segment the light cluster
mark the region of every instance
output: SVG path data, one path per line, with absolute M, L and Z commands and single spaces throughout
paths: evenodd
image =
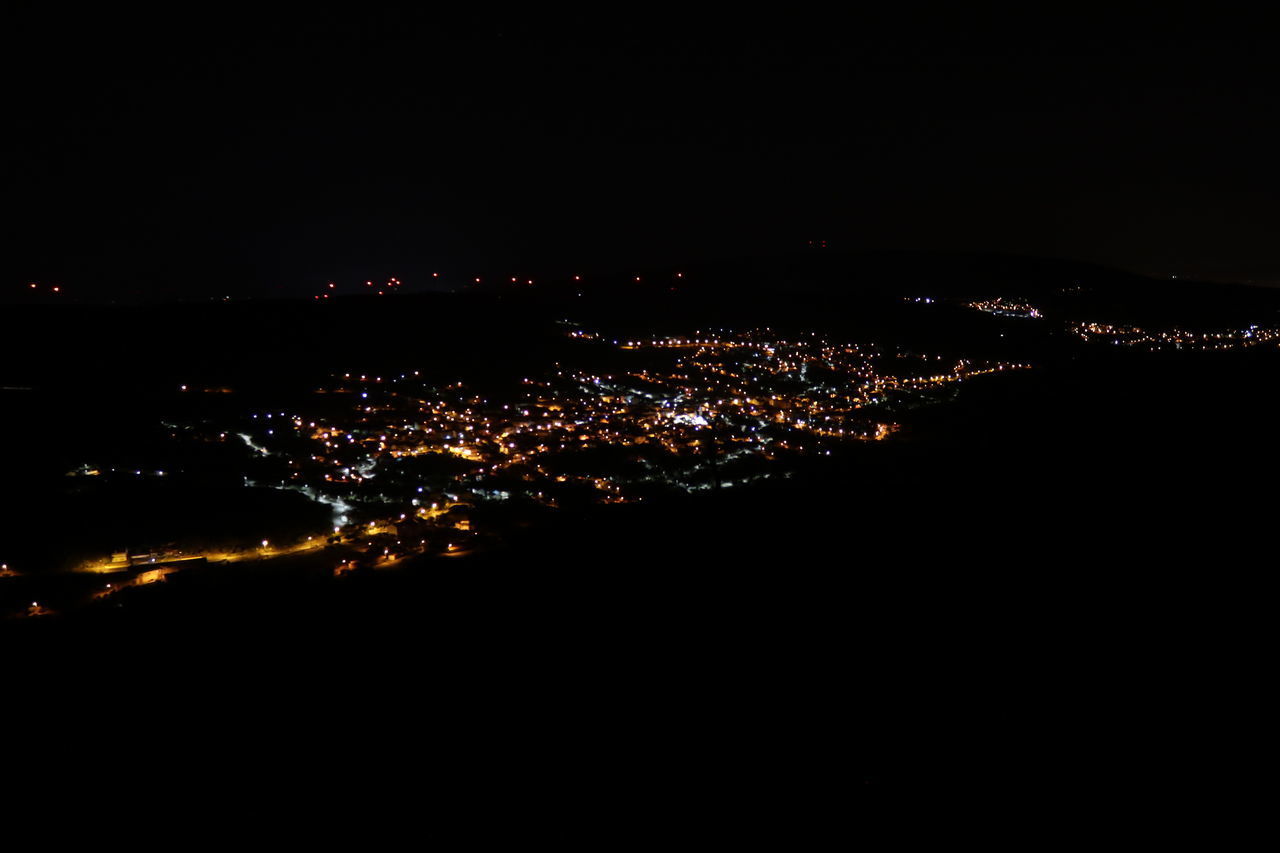
M 1015 300 L 998 297 L 991 300 L 974 301 L 967 303 L 970 308 L 987 313 L 1003 316 L 1031 319 L 1039 319 L 1044 316 L 1039 309 L 1024 300 Z
M 393 375 L 342 373 L 316 393 L 351 400 L 347 416 L 322 418 L 282 412 L 254 412 L 249 424 L 227 429 L 255 453 L 284 462 L 289 472 L 279 484 L 348 509 L 360 502 L 407 502 L 421 508 L 434 494 L 497 499 L 520 497 L 553 506 L 568 498 L 627 503 L 661 490 L 693 491 L 738 485 L 787 471 L 788 458 L 829 454 L 843 442 L 883 440 L 899 428 L 889 414 L 896 408 L 928 401 L 933 393 L 973 377 L 1028 367 L 1024 364 L 986 363 L 910 353 L 886 354 L 874 347 L 833 343 L 813 334 L 790 339 L 767 330 L 701 332 L 686 336 L 614 339 L 570 325 L 565 334 L 583 343 L 584 363 L 605 348 L 628 352 L 629 369 L 607 372 L 563 365 L 519 380 L 506 394 L 483 393 L 465 382 L 434 386 L 416 371 Z
M 1197 350 L 1202 351 L 1238 349 L 1273 343 L 1280 343 L 1280 328 L 1252 325 L 1245 328 L 1199 332 L 1177 329 L 1151 331 L 1129 325 L 1115 325 L 1092 322 L 1073 322 L 1068 325 L 1069 332 L 1086 342 L 1104 341 L 1114 345 L 1140 348 L 1151 351 L 1170 350 Z
M 245 448 L 244 485 L 297 491 L 332 508 L 333 526 L 301 541 L 221 548 L 206 552 L 147 554 L 147 564 L 178 559 L 243 560 L 301 553 L 341 541 L 364 550 L 336 570 L 392 562 L 410 553 L 466 554 L 480 533 L 466 511 L 477 503 L 515 501 L 551 507 L 588 503 L 630 503 L 666 494 L 726 488 L 791 473 L 802 458 L 828 456 L 850 443 L 884 441 L 901 428 L 893 413 L 948 398 L 964 380 L 1030 366 L 833 342 L 813 333 L 790 337 L 766 329 L 701 331 L 685 336 L 612 337 L 565 322 L 575 364 L 555 364 L 486 391 L 469 382 L 433 383 L 418 370 L 392 374 L 349 372 L 336 374 L 314 391 L 315 405 L 249 412 L 228 421 L 209 420 L 181 427 L 187 438 L 217 443 L 239 443 Z M 133 557 L 84 566 L 90 571 L 117 571 L 138 561 Z M 97 476 L 100 469 L 84 465 L 74 476 Z

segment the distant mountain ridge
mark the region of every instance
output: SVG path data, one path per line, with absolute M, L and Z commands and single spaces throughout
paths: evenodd
M 479 272 L 458 270 L 420 274 L 404 272 L 405 294 L 448 290 L 484 293 L 516 290 L 565 295 L 618 288 L 623 299 L 648 290 L 746 294 L 779 291 L 855 295 L 962 297 L 1020 296 L 1030 298 L 1049 296 L 1075 288 L 1148 295 L 1203 292 L 1208 288 L 1221 295 L 1271 289 L 1254 284 L 1158 279 L 1089 262 L 1008 254 L 933 250 L 874 250 L 814 249 L 699 261 L 662 267 L 618 264 L 590 269 L 551 268 L 511 270 L 486 269 Z M 189 284 L 193 291 L 169 298 L 119 293 L 98 295 L 73 283 L 56 296 L 45 286 L 35 290 L 11 283 L 0 295 L 0 304 L 59 303 L 205 303 L 223 298 L 205 290 L 202 279 L 176 279 L 170 294 Z M 299 292 L 300 282 L 283 282 L 279 290 L 229 296 L 230 300 L 293 300 L 314 298 Z M 349 283 L 339 283 L 333 297 L 357 296 Z M 226 290 L 238 292 L 233 281 Z

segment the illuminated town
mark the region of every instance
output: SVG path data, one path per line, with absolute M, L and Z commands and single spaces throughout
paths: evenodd
M 1069 319 L 1064 321 L 1064 328 L 1071 335 L 1086 343 L 1103 343 L 1151 352 L 1170 351 L 1224 351 L 1275 344 L 1280 345 L 1280 326 L 1253 324 L 1244 327 L 1195 329 L 1179 328 L 1144 328 L 1134 325 Z M 995 298 L 980 300 L 962 300 L 960 304 L 976 311 L 1001 317 L 1028 319 L 1045 319 L 1045 311 L 1023 299 Z M 920 296 L 903 298 L 905 302 L 926 305 L 950 301 L 933 297 Z
M 1008 300 L 999 297 L 989 300 L 981 300 L 968 303 L 969 307 L 982 312 L 1003 316 L 1033 319 L 1039 319 L 1044 316 L 1039 309 L 1022 300 Z
M 1209 351 L 1239 349 L 1280 342 L 1280 327 L 1261 327 L 1253 324 L 1245 328 L 1196 332 L 1182 329 L 1147 330 L 1130 325 L 1114 325 L 1092 322 L 1071 322 L 1067 330 L 1085 342 L 1102 342 L 1152 351 L 1173 350 Z
M 448 490 L 472 498 L 505 500 L 518 496 L 554 506 L 567 494 L 586 494 L 607 503 L 641 500 L 653 487 L 698 490 L 742 484 L 784 470 L 787 456 L 829 453 L 838 442 L 885 439 L 898 425 L 863 413 L 869 406 L 916 399 L 971 377 L 1028 367 L 1022 364 L 979 364 L 933 356 L 894 357 L 894 374 L 878 366 L 885 358 L 873 348 L 832 344 L 814 335 L 790 341 L 764 331 L 699 333 L 689 336 L 599 342 L 600 335 L 566 323 L 568 336 L 633 353 L 633 368 L 620 373 L 596 373 L 561 364 L 549 375 L 524 377 L 508 396 L 483 396 L 462 382 L 440 387 L 428 386 L 415 372 L 391 376 L 345 373 L 318 394 L 343 395 L 353 401 L 348 421 L 328 423 L 285 413 L 254 413 L 252 428 L 238 437 L 263 455 L 286 452 L 272 449 L 279 424 L 282 437 L 309 441 L 309 454 L 288 456 L 293 484 L 340 505 L 358 500 L 376 483 L 379 499 L 407 499 L 425 515 L 424 488 L 412 472 L 417 459 L 443 457 L 455 460 Z
M 969 379 L 1027 369 L 1029 364 L 980 361 L 831 341 L 814 333 L 787 337 L 768 329 L 697 331 L 685 336 L 609 337 L 565 319 L 559 327 L 581 358 L 580 367 L 564 362 L 520 378 L 506 388 L 483 392 L 464 381 L 433 386 L 417 370 L 388 375 L 345 371 L 312 392 L 316 410 L 246 411 L 232 422 L 169 423 L 175 437 L 241 448 L 246 460 L 244 486 L 295 491 L 332 510 L 332 526 L 293 540 L 205 550 L 149 548 L 115 552 L 79 566 L 84 571 L 110 574 L 141 569 L 131 580 L 105 585 L 97 596 L 160 580 L 188 565 L 272 558 L 336 548 L 332 569 L 338 575 L 360 568 L 392 566 L 414 554 L 462 556 L 484 547 L 488 533 L 472 514 L 477 507 L 505 503 L 553 509 L 571 505 L 636 503 L 668 495 L 739 487 L 771 477 L 788 477 L 796 460 L 830 455 L 846 443 L 886 441 L 901 429 L 892 412 L 946 400 Z M 125 470 L 88 462 L 67 473 L 69 477 L 165 478 L 165 470 Z M 587 369 L 605 356 L 621 359 L 622 370 Z M 228 389 L 182 385 L 180 393 L 224 392 Z

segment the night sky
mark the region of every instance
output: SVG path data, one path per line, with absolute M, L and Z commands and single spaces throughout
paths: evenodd
M 61 282 L 70 292 L 104 298 L 134 295 L 193 298 L 215 293 L 302 294 L 329 280 L 343 283 L 393 275 L 421 287 L 437 269 L 457 281 L 473 272 L 641 268 L 802 247 L 817 238 L 836 248 L 999 251 L 1097 262 L 1154 275 L 1280 283 L 1277 38 L 1255 20 L 1172 11 L 1130 20 L 996 10 L 931 8 L 825 20 L 818 12 L 783 23 L 696 21 L 631 10 L 632 21 L 578 20 L 571 26 L 539 19 L 438 20 L 431 11 L 276 14 L 207 7 L 201 15 L 6 13 L 3 41 L 6 85 L 6 294 L 28 281 Z

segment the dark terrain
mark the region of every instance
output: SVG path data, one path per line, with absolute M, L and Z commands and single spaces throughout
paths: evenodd
M 737 728 L 728 716 L 802 704 L 815 721 L 847 725 L 855 745 L 810 744 L 797 748 L 840 749 L 850 775 L 896 786 L 929 778 L 1014 780 L 1037 761 L 1075 779 L 1099 758 L 1097 740 L 1143 718 L 1119 770 L 1192 782 L 1206 758 L 1171 749 L 1157 709 L 1179 701 L 1177 684 L 1248 679 L 1263 644 L 1262 579 L 1276 563 L 1274 528 L 1280 455 L 1270 417 L 1280 350 L 1148 354 L 1079 344 L 1045 323 L 993 318 L 950 305 L 907 306 L 900 296 L 944 292 L 941 277 L 839 290 L 815 275 L 806 289 L 738 300 L 728 273 L 717 284 L 643 299 L 542 291 L 402 296 L 384 302 L 353 297 L 334 305 L 264 302 L 177 306 L 10 306 L 2 384 L 35 389 L 3 392 L 9 509 L 4 540 L 15 554 L 75 550 L 132 515 L 204 531 L 306 507 L 234 499 L 234 484 L 218 484 L 216 460 L 183 482 L 99 493 L 69 492 L 64 473 L 102 444 L 164 454 L 158 420 L 192 415 L 188 407 L 286 399 L 336 369 L 420 366 L 443 379 L 524 369 L 531 356 L 552 361 L 565 345 L 552 321 L 564 316 L 631 327 L 767 324 L 1033 360 L 1034 371 L 967 384 L 954 402 L 901 413 L 902 435 L 819 460 L 790 479 L 640 507 L 594 507 L 509 524 L 499 547 L 462 559 L 419 558 L 398 570 L 333 579 L 327 564 L 301 558 L 179 573 L 168 582 L 128 591 L 113 605 L 4 624 L 9 655 L 151 692 L 162 682 L 166 720 L 181 720 L 205 674 L 275 691 L 296 679 L 301 696 L 327 696 L 329 719 L 365 701 L 442 707 L 446 715 L 466 714 L 476 696 L 492 697 L 478 712 L 501 727 L 502 709 L 548 708 L 570 696 L 597 722 L 621 704 L 663 727 L 670 710 L 645 704 L 673 692 L 714 717 L 718 739 Z M 1148 316 L 1206 303 L 1206 317 L 1240 312 L 1231 291 L 1178 289 L 1158 311 L 1159 284 L 1106 274 L 1093 301 Z M 1014 295 L 1048 300 L 1081 273 L 1022 278 Z M 981 743 L 995 732 L 1040 743 L 1030 754 L 985 752 Z M 178 383 L 232 386 L 236 393 L 193 398 L 173 392 Z M 972 297 L 1011 293 L 1008 281 L 985 288 L 962 278 L 950 291 Z M 5 601 L 26 599 L 32 578 L 2 579 Z M 1267 323 L 1276 323 L 1274 293 L 1249 291 Z M 1050 709 L 1060 731 L 1043 741 Z

